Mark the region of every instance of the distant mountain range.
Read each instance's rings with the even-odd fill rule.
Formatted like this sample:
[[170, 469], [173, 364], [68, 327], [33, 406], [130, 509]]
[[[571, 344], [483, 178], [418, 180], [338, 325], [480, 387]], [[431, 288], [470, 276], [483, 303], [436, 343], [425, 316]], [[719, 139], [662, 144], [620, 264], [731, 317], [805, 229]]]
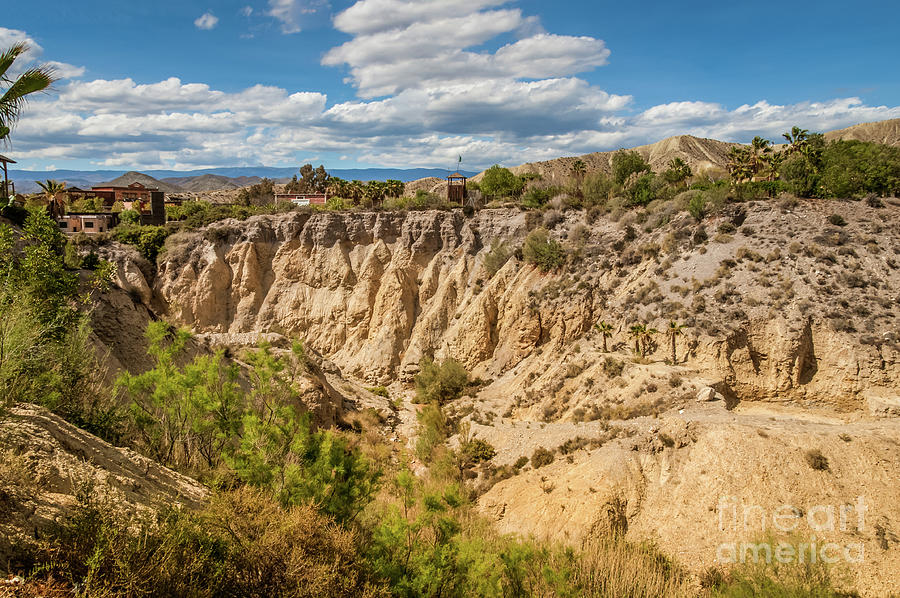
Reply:
[[[14, 181], [18, 193], [31, 193], [39, 189], [34, 181], [50, 179], [65, 181], [69, 187], [75, 186], [84, 188], [109, 182], [119, 185], [126, 185], [137, 180], [147, 186], [153, 186], [172, 194], [188, 194], [207, 191], [231, 190], [257, 183], [264, 176], [282, 183], [298, 172], [298, 168], [248, 167], [230, 167], [190, 171], [150, 170], [142, 172], [57, 170], [53, 171], [10, 170], [10, 179]], [[726, 166], [729, 148], [738, 144], [694, 137], [689, 135], [680, 135], [635, 148], [657, 172], [664, 170], [671, 159], [681, 158], [697, 171]], [[366, 181], [394, 179], [406, 182], [420, 181], [419, 188], [432, 190], [439, 189], [449, 172], [443, 169], [416, 168], [406, 169], [373, 168], [369, 169], [337, 169], [329, 171], [331, 175], [345, 179]], [[523, 164], [510, 169], [515, 173], [537, 172], [547, 181], [565, 181], [570, 175], [575, 160], [583, 161], [588, 172], [602, 170], [610, 172], [613, 152], [609, 151]], [[827, 140], [857, 140], [900, 146], [900, 118], [870, 123], [864, 123], [824, 133]], [[465, 175], [480, 180], [479, 173], [463, 171]]]
[[[10, 169], [9, 176], [19, 193], [36, 192], [39, 188], [34, 181], [50, 179], [66, 182], [67, 186], [84, 188], [107, 183], [126, 185], [137, 180], [148, 186], [155, 186], [169, 193], [185, 193], [238, 188], [253, 184], [265, 177], [281, 182], [286, 182], [298, 172], [298, 168], [250, 167], [228, 167], [188, 171], [164, 170], [149, 170], [141, 172], [114, 170], [83, 171], [75, 170], [33, 171]], [[443, 169], [420, 168], [408, 169], [372, 168], [368, 169], [336, 169], [328, 171], [332, 175], [343, 179], [364, 181], [393, 179], [407, 182], [428, 177], [445, 177], [450, 173]], [[468, 176], [477, 173], [462, 171]]]

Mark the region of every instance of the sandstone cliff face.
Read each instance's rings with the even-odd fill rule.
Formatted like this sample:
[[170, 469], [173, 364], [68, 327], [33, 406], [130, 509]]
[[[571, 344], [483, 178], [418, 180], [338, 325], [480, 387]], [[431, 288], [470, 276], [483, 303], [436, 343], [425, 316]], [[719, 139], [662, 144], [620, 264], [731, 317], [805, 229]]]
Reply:
[[515, 210], [466, 219], [459, 213], [438, 212], [293, 215], [255, 218], [239, 228], [228, 222], [212, 226], [205, 236], [221, 238], [220, 243], [197, 237], [170, 251], [160, 266], [156, 287], [173, 318], [203, 332], [233, 332], [272, 331], [305, 339], [313, 347], [337, 361], [345, 371], [372, 381], [387, 381], [418, 362], [423, 355], [452, 354], [472, 368], [492, 358], [501, 339], [526, 335], [534, 338], [522, 348], [511, 347], [518, 360], [541, 337], [540, 323], [519, 322], [519, 314], [531, 321], [521, 294], [535, 273], [509, 265], [481, 290], [485, 276], [478, 256], [486, 239], [522, 237], [525, 218]]
[[[370, 382], [385, 382], [414, 373], [422, 356], [454, 357], [479, 376], [497, 377], [516, 367], [559, 371], [569, 364], [553, 360], [582, 340], [598, 345], [591, 326], [602, 317], [619, 325], [612, 343], [628, 348], [627, 324], [643, 320], [663, 329], [671, 317], [693, 324], [678, 341], [678, 352], [703, 375], [720, 381], [725, 392], [737, 400], [798, 401], [850, 410], [866, 407], [861, 393], [870, 388], [898, 388], [900, 377], [896, 340], [886, 336], [864, 345], [855, 331], [840, 331], [825, 317], [826, 298], [815, 281], [806, 281], [804, 258], [785, 259], [768, 267], [793, 284], [793, 300], [773, 305], [769, 281], [758, 282], [739, 264], [732, 269], [746, 302], [735, 301], [729, 283], [701, 286], [687, 300], [706, 297], [711, 304], [697, 317], [676, 293], [675, 276], [695, 279], [741, 251], [737, 241], [698, 252], [682, 245], [662, 264], [673, 272], [660, 275], [662, 257], [630, 259], [636, 250], [621, 247], [621, 227], [605, 220], [592, 226], [579, 248], [581, 260], [558, 274], [545, 274], [513, 257], [492, 278], [486, 273], [482, 260], [494, 240], [519, 247], [530, 225], [519, 210], [484, 210], [468, 219], [460, 212], [413, 212], [297, 213], [217, 223], [200, 232], [173, 237], [160, 263], [154, 284], [155, 296], [172, 319], [205, 333], [274, 333], [301, 338], [348, 374]], [[879, 278], [885, 295], [897, 294], [890, 268], [877, 258], [869, 264], [859, 256], [857, 265]], [[554, 231], [564, 242], [580, 224], [572, 214]], [[772, 224], [771, 209], [751, 211], [747, 221]], [[639, 237], [632, 245], [657, 242], [669, 232], [664, 228]], [[669, 355], [669, 343], [660, 336], [653, 348], [656, 360]], [[531, 381], [521, 377], [508, 389], [511, 394], [529, 389]], [[779, 240], [751, 240], [761, 252]]]

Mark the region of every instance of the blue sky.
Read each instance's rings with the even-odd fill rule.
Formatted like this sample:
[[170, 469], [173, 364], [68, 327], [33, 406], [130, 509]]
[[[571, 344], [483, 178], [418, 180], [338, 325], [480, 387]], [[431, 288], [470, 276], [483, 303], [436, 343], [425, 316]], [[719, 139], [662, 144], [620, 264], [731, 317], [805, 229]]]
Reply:
[[205, 2], [83, 0], [79, 3], [42, 1], [5, 6], [0, 45], [24, 39], [33, 45], [32, 62], [55, 62], [63, 78], [52, 93], [31, 103], [5, 151], [27, 168], [196, 168], [245, 165], [288, 166], [314, 160], [332, 168], [376, 166], [450, 166], [460, 153], [469, 169], [639, 145], [682, 132], [742, 142], [760, 134], [774, 138], [793, 123], [819, 131], [867, 121], [900, 117], [900, 80], [896, 76], [900, 45], [894, 30], [900, 19], [900, 5], [882, 0], [753, 2], [567, 2], [480, 0], [252, 0]]

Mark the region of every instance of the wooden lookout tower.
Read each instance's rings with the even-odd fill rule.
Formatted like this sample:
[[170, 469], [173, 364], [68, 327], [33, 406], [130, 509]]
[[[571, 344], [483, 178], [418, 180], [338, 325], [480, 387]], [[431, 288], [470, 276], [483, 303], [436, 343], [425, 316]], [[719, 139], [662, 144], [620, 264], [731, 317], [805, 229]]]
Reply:
[[459, 172], [456, 172], [448, 176], [448, 198], [449, 202], [463, 205], [468, 197], [467, 190], [467, 177]]

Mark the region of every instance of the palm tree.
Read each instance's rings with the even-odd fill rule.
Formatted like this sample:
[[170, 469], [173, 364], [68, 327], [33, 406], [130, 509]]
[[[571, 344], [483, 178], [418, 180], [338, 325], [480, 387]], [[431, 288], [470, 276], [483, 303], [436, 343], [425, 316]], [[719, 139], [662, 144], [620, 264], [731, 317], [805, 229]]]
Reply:
[[29, 49], [27, 44], [20, 42], [1, 52], [0, 53], [0, 81], [9, 85], [0, 97], [0, 140], [8, 141], [10, 132], [14, 127], [18, 120], [30, 94], [46, 90], [56, 80], [54, 68], [44, 65], [27, 69], [14, 80], [10, 79], [7, 74], [17, 58], [23, 54]]
[[668, 170], [667, 178], [673, 183], [679, 184], [691, 177], [693, 173], [689, 165], [680, 157], [674, 157], [668, 164], [669, 172]]
[[787, 153], [803, 152], [804, 147], [808, 146], [809, 131], [796, 126], [793, 126], [791, 131], [783, 134], [788, 143]]
[[760, 173], [765, 154], [772, 153], [771, 142], [757, 135], [751, 142], [752, 159], [751, 164], [752, 171], [754, 176]]
[[386, 182], [387, 187], [386, 196], [397, 198], [402, 196], [405, 190], [405, 183], [399, 180], [388, 179]]
[[586, 166], [585, 162], [578, 158], [572, 165], [572, 173], [575, 178], [580, 181], [582, 180], [586, 172]]
[[629, 335], [634, 339], [635, 345], [635, 353], [640, 353], [643, 357], [643, 353], [641, 349], [642, 344], [641, 342], [644, 337], [646, 333], [647, 329], [646, 325], [640, 324], [635, 324], [630, 327], [629, 331]]
[[734, 146], [729, 150], [727, 168], [733, 182], [739, 184], [751, 179], [753, 175], [752, 166], [752, 154], [749, 148], [742, 146]]
[[763, 162], [766, 167], [767, 175], [767, 180], [774, 181], [780, 177], [779, 169], [785, 158], [787, 152], [774, 152], [763, 157]]
[[607, 350], [607, 338], [612, 336], [613, 326], [605, 321], [601, 321], [593, 326], [599, 332], [602, 337], [603, 347], [603, 353], [609, 352]]
[[641, 343], [642, 353], [642, 357], [646, 357], [651, 347], [653, 335], [658, 334], [658, 330], [654, 328], [646, 328], [642, 336]]
[[672, 360], [673, 365], [677, 363], [676, 354], [676, 337], [683, 334], [684, 324], [680, 324], [673, 320], [669, 322], [666, 332], [669, 337], [671, 342]]
[[35, 181], [38, 186], [43, 190], [43, 195], [48, 201], [54, 199], [59, 194], [65, 191], [67, 183], [49, 179], [44, 182], [40, 181]]

